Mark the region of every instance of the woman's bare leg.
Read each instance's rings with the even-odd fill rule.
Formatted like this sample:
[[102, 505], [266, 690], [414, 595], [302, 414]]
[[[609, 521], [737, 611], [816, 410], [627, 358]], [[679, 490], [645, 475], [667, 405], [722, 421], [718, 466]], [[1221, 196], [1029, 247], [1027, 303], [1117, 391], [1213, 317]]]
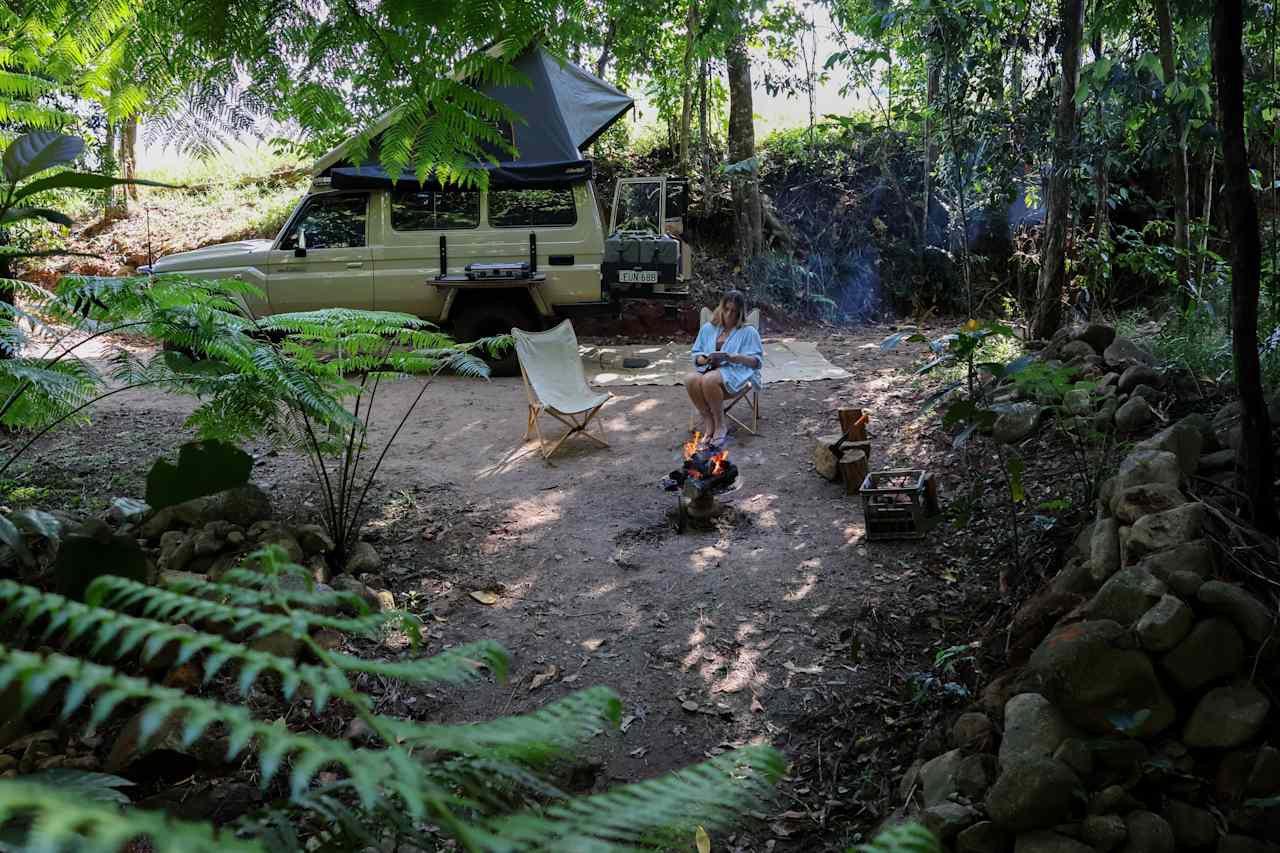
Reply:
[[727, 433], [724, 421], [724, 410], [725, 390], [718, 370], [713, 370], [704, 375], [702, 390], [703, 395], [711, 414], [712, 424], [711, 440], [715, 442], [721, 441]]
[[711, 432], [714, 427], [712, 413], [705, 396], [704, 374], [693, 373], [685, 377], [685, 387], [690, 399], [702, 418], [702, 427], [701, 432], [704, 437], [709, 437]]

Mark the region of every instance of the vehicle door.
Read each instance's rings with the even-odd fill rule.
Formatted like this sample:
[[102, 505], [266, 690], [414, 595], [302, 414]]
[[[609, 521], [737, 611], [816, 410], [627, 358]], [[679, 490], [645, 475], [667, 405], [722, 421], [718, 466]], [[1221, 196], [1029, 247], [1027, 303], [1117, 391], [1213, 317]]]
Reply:
[[338, 307], [369, 309], [374, 307], [374, 274], [369, 239], [369, 192], [317, 194], [308, 199], [286, 228], [268, 258], [267, 292], [273, 313], [306, 311]]
[[379, 194], [385, 200], [378, 213], [382, 223], [380, 230], [383, 237], [372, 249], [374, 265], [374, 304], [380, 310], [405, 312], [434, 321], [440, 317], [446, 292], [431, 286], [428, 282], [441, 273], [441, 246], [443, 242], [449, 272], [462, 274], [467, 264], [483, 260], [481, 249], [484, 239], [480, 232], [481, 216], [481, 194], [479, 190], [414, 188]]

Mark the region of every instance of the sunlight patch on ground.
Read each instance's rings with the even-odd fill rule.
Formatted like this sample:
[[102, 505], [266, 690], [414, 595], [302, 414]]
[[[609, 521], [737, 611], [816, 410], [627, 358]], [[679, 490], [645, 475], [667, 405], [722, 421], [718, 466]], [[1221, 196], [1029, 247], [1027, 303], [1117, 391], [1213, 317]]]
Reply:
[[[784, 601], [791, 602], [801, 601], [811, 593], [817, 584], [818, 576], [816, 572], [810, 572], [798, 581], [794, 589], [784, 595]], [[821, 569], [821, 559], [813, 558], [800, 563], [800, 569]]]
[[566, 497], [564, 493], [559, 491], [551, 491], [538, 496], [514, 502], [506, 514], [505, 525], [509, 532], [522, 533], [560, 521], [562, 516], [562, 505]]
[[726, 551], [717, 546], [706, 546], [694, 552], [690, 557], [690, 562], [693, 568], [699, 572], [718, 567], [721, 562], [727, 555]]

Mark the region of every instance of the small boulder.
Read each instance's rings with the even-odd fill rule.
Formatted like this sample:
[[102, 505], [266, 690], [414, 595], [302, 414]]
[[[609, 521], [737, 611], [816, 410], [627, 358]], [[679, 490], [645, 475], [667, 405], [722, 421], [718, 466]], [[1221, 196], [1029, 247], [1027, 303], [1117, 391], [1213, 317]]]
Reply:
[[949, 841], [973, 824], [979, 818], [979, 813], [971, 807], [952, 802], [943, 802], [925, 809], [921, 815], [921, 823], [943, 842]]
[[1280, 844], [1271, 843], [1238, 834], [1228, 834], [1220, 838], [1216, 853], [1280, 853]]
[[1116, 519], [1108, 518], [1097, 521], [1094, 526], [1094, 533], [1091, 541], [1090, 562], [1090, 571], [1093, 581], [1100, 583], [1111, 577], [1119, 569], [1121, 562], [1121, 553], [1118, 535], [1120, 525]]
[[1109, 785], [1091, 796], [1089, 800], [1088, 811], [1090, 815], [1115, 814], [1126, 813], [1141, 808], [1142, 804], [1133, 797], [1122, 785]]
[[1005, 707], [1004, 735], [1000, 745], [999, 756], [1001, 766], [1006, 767], [1020, 760], [1033, 757], [1040, 758], [1052, 756], [1062, 742], [1072, 734], [1072, 728], [1064, 716], [1043, 696], [1037, 693], [1022, 693], [1011, 698]]
[[1199, 588], [1198, 598], [1205, 608], [1230, 620], [1252, 643], [1260, 645], [1270, 637], [1275, 627], [1275, 620], [1270, 610], [1250, 593], [1236, 585], [1218, 581], [1209, 581]]
[[1128, 542], [1128, 554], [1137, 557], [1167, 549], [1199, 538], [1202, 534], [1205, 511], [1203, 504], [1195, 502], [1168, 510], [1144, 516], [1134, 524]]
[[1202, 579], [1206, 579], [1214, 572], [1215, 562], [1212, 546], [1206, 539], [1196, 539], [1165, 550], [1149, 554], [1143, 557], [1137, 565], [1148, 571], [1157, 578], [1168, 582], [1168, 577], [1175, 572], [1192, 572]]
[[1185, 570], [1170, 572], [1165, 579], [1166, 583], [1172, 591], [1187, 601], [1193, 601], [1197, 599], [1199, 590], [1205, 581], [1202, 576], [1193, 571]]
[[958, 793], [958, 773], [965, 756], [961, 749], [954, 749], [926, 762], [920, 769], [919, 780], [923, 801], [926, 808], [949, 800]]
[[992, 428], [992, 436], [995, 441], [1005, 444], [1016, 444], [1028, 437], [1039, 428], [1043, 410], [1039, 405], [1032, 403], [1016, 403], [1011, 405], [997, 416]]
[[1075, 362], [1083, 360], [1095, 358], [1098, 354], [1095, 350], [1089, 343], [1079, 340], [1069, 342], [1062, 347], [1060, 356], [1064, 362]]
[[1094, 848], [1080, 842], [1066, 835], [1051, 831], [1039, 831], [1019, 835], [1015, 842], [1014, 853], [1094, 853]]
[[1113, 396], [1104, 399], [1093, 417], [1093, 428], [1100, 432], [1109, 432], [1114, 429], [1114, 419], [1119, 406], [1118, 400]]
[[1178, 487], [1165, 483], [1148, 483], [1129, 487], [1115, 494], [1111, 501], [1112, 514], [1123, 524], [1133, 524], [1143, 516], [1181, 506], [1188, 502]]
[[1196, 624], [1191, 631], [1161, 662], [1162, 669], [1175, 687], [1184, 692], [1189, 692], [1232, 675], [1240, 668], [1244, 658], [1244, 645], [1239, 633], [1230, 623], [1222, 619], [1207, 619]]
[[1116, 338], [1116, 329], [1109, 325], [1098, 323], [1090, 323], [1076, 336], [1076, 340], [1088, 343], [1097, 354], [1102, 355]]
[[323, 526], [318, 524], [304, 524], [294, 528], [293, 535], [308, 557], [326, 554], [332, 551], [335, 546], [333, 541]]
[[1280, 792], [1280, 750], [1272, 746], [1264, 746], [1259, 752], [1248, 778], [1246, 790], [1248, 794], [1254, 797], [1268, 797]]
[[957, 836], [955, 845], [956, 853], [1004, 853], [1008, 848], [1008, 839], [1004, 832], [991, 821], [985, 820], [974, 824]]
[[1080, 778], [1085, 779], [1089, 778], [1094, 770], [1093, 752], [1088, 741], [1081, 738], [1072, 737], [1064, 740], [1053, 754], [1054, 758], [1070, 767]]
[[1103, 356], [1107, 364], [1116, 369], [1127, 369], [1135, 365], [1144, 365], [1152, 367], [1157, 363], [1155, 356], [1145, 349], [1127, 338], [1116, 337], [1110, 345], [1104, 351]]
[[159, 550], [159, 565], [162, 570], [173, 571], [181, 571], [191, 562], [195, 555], [193, 538], [182, 531], [173, 530], [164, 532], [160, 537]]
[[1117, 472], [1115, 490], [1118, 492], [1133, 486], [1152, 483], [1164, 483], [1177, 487], [1181, 481], [1181, 472], [1177, 456], [1168, 451], [1142, 448], [1134, 450], [1122, 461]]
[[1177, 845], [1182, 849], [1192, 849], [1208, 847], [1217, 839], [1217, 824], [1212, 814], [1208, 811], [1174, 799], [1169, 799], [1165, 802], [1163, 815], [1170, 827]]
[[1145, 364], [1136, 364], [1125, 369], [1119, 378], [1117, 385], [1119, 393], [1132, 393], [1139, 385], [1157, 386], [1160, 382], [1160, 375], [1151, 367]]
[[150, 506], [144, 501], [127, 497], [117, 497], [112, 500], [107, 513], [108, 521], [116, 526], [122, 526], [126, 524], [140, 524], [151, 510]]
[[1093, 815], [1086, 818], [1082, 825], [1081, 836], [1093, 849], [1105, 853], [1118, 847], [1128, 838], [1128, 832], [1125, 820], [1118, 815]]
[[1161, 392], [1157, 389], [1147, 384], [1141, 384], [1132, 390], [1130, 394], [1130, 398], [1140, 398], [1145, 400], [1150, 404], [1157, 402], [1162, 396]]
[[1162, 652], [1172, 649], [1183, 640], [1191, 629], [1194, 621], [1194, 614], [1190, 607], [1177, 596], [1166, 594], [1138, 620], [1136, 630], [1143, 647], [1149, 651]]
[[967, 754], [978, 752], [985, 752], [991, 749], [994, 741], [994, 727], [986, 714], [979, 712], [967, 712], [958, 717], [951, 729], [951, 746], [962, 750]]
[[1125, 434], [1138, 432], [1149, 426], [1154, 421], [1155, 416], [1146, 399], [1135, 395], [1118, 407], [1115, 416], [1115, 424], [1118, 431]]
[[1166, 593], [1166, 585], [1145, 571], [1134, 567], [1120, 569], [1102, 586], [1092, 600], [1086, 605], [1085, 613], [1088, 618], [1114, 621], [1124, 625], [1130, 625], [1136, 622], [1149, 610], [1157, 604]]
[[1171, 452], [1177, 457], [1182, 474], [1189, 475], [1196, 473], [1200, 464], [1200, 456], [1204, 443], [1202, 434], [1194, 423], [1183, 419], [1167, 427], [1139, 444], [1139, 448]]
[[1215, 451], [1201, 456], [1198, 462], [1198, 470], [1205, 473], [1214, 473], [1234, 470], [1236, 463], [1236, 451], [1229, 449]]
[[1029, 664], [1030, 673], [1042, 683], [1041, 691], [1076, 725], [1098, 734], [1126, 733], [1138, 737], [1154, 736], [1169, 727], [1175, 719], [1176, 710], [1160, 683], [1146, 654], [1132, 647], [1133, 641], [1124, 626], [1109, 620], [1088, 620], [1058, 627], [1034, 651]]
[[1270, 699], [1250, 684], [1214, 688], [1205, 694], [1195, 708], [1185, 727], [1183, 740], [1189, 747], [1227, 749], [1236, 747], [1249, 741], [1263, 729], [1270, 707]]
[[345, 572], [357, 577], [362, 574], [376, 572], [381, 568], [381, 559], [373, 545], [366, 541], [360, 540], [352, 547], [345, 563]]
[[1093, 415], [1093, 400], [1089, 389], [1073, 389], [1066, 392], [1063, 397], [1063, 407], [1068, 414], [1078, 416]]
[[1135, 811], [1126, 816], [1125, 823], [1127, 830], [1127, 840], [1122, 853], [1174, 853], [1175, 845], [1174, 835], [1168, 823], [1161, 816], [1149, 811]]
[[1069, 817], [1079, 788], [1079, 780], [1067, 766], [1051, 758], [1029, 758], [1010, 765], [1005, 769], [987, 794], [986, 805], [989, 816], [997, 825], [1011, 832], [1018, 833], [1055, 826]]

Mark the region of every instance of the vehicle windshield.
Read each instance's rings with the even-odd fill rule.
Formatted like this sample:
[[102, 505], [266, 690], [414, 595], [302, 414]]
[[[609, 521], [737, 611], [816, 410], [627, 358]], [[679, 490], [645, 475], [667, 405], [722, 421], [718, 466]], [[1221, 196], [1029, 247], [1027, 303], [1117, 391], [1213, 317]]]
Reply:
[[660, 218], [661, 186], [660, 182], [627, 182], [620, 184], [617, 194], [614, 220], [616, 224], [615, 231], [642, 231], [657, 234], [662, 233]]

